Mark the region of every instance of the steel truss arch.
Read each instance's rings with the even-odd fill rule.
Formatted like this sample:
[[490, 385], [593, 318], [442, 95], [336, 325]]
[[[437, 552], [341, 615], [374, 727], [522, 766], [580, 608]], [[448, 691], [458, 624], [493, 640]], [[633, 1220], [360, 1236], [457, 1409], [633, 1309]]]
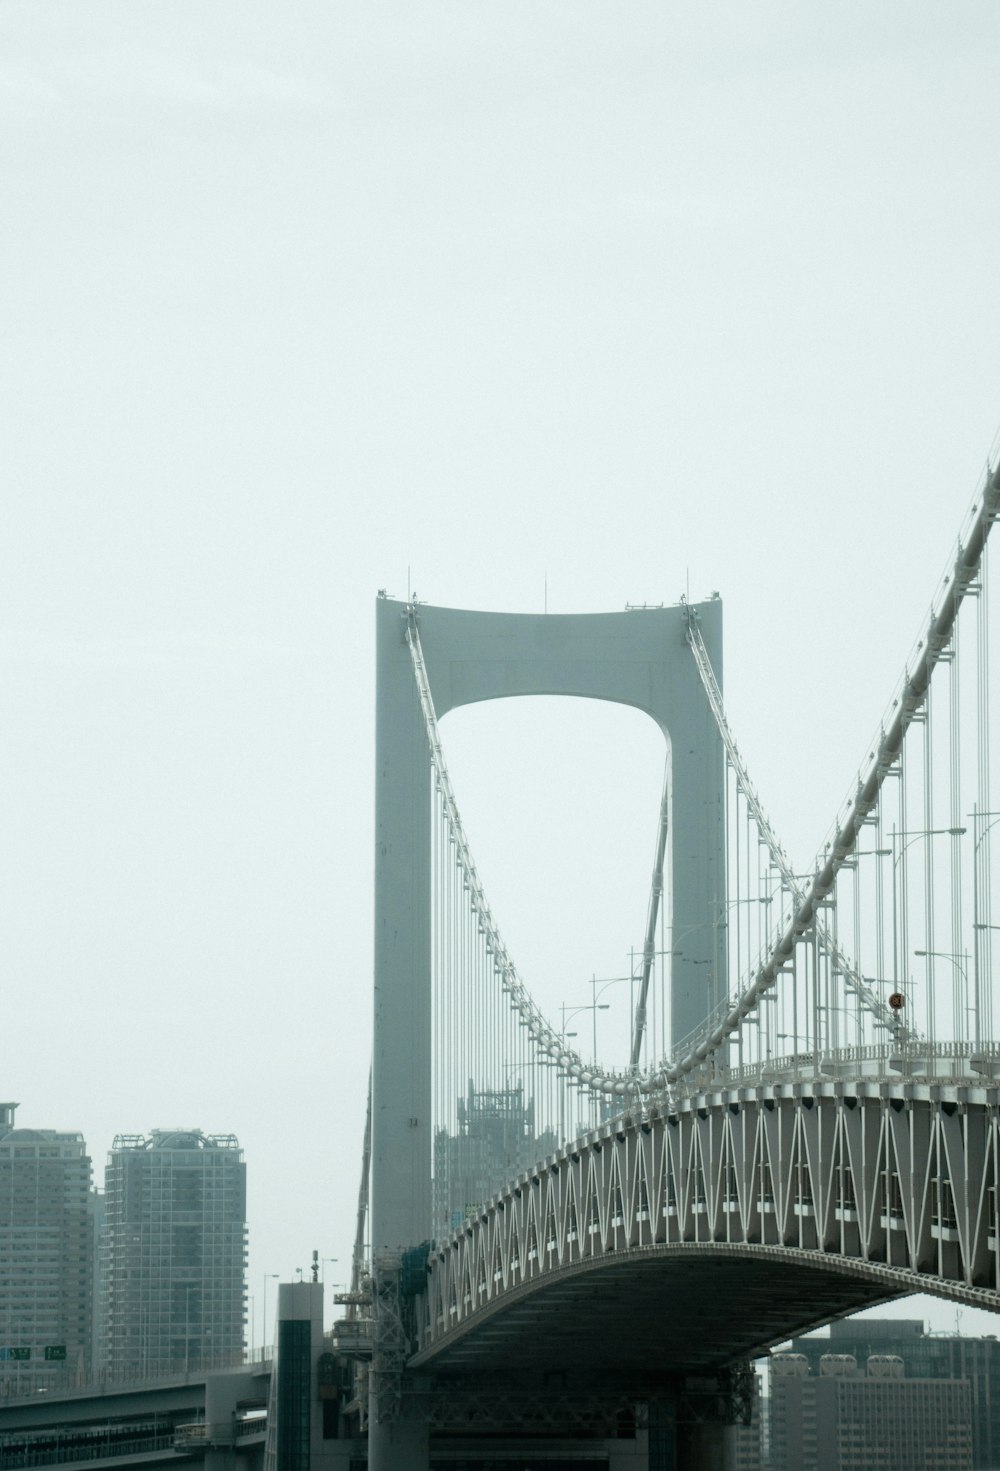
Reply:
[[[994, 1310], [999, 1309], [997, 1194], [1000, 1177], [1000, 1088], [910, 1082], [855, 1084], [817, 1082], [786, 1087], [721, 1090], [685, 1098], [673, 1112], [617, 1120], [573, 1143], [506, 1186], [480, 1214], [432, 1251], [413, 1368], [463, 1354], [461, 1341], [495, 1318], [488, 1337], [494, 1351], [505, 1310], [565, 1281], [608, 1267], [620, 1273], [673, 1258], [765, 1259], [848, 1278], [847, 1305], [923, 1290]], [[776, 1339], [797, 1331], [809, 1314], [802, 1309], [774, 1328]], [[743, 1308], [736, 1302], [721, 1310], [738, 1316]], [[738, 1341], [734, 1354], [754, 1346]]]

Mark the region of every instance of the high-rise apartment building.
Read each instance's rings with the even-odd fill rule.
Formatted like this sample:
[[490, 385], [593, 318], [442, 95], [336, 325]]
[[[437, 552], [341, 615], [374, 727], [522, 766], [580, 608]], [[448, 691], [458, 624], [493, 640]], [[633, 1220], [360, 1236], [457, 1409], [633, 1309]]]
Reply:
[[16, 1103], [0, 1103], [0, 1394], [83, 1381], [91, 1369], [93, 1293], [93, 1203], [90, 1160], [82, 1134], [15, 1127]]
[[153, 1130], [149, 1137], [117, 1135], [109, 1156], [105, 1181], [105, 1363], [110, 1377], [128, 1377], [233, 1363], [243, 1352], [246, 1315], [246, 1180], [242, 1149], [233, 1135], [207, 1135], [195, 1130]]

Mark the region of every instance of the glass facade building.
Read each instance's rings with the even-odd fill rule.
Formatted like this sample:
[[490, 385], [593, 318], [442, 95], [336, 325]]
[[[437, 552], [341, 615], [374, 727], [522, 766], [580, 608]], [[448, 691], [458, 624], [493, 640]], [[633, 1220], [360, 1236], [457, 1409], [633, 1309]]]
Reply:
[[104, 1342], [106, 1370], [113, 1379], [210, 1367], [227, 1367], [240, 1360], [244, 1348], [246, 1313], [246, 1177], [242, 1151], [234, 1136], [205, 1135], [199, 1131], [155, 1130], [148, 1136], [117, 1136], [109, 1156], [105, 1182]]
[[81, 1133], [14, 1127], [15, 1103], [0, 1103], [0, 1395], [84, 1381], [91, 1369], [94, 1274], [94, 1222], [90, 1159]]

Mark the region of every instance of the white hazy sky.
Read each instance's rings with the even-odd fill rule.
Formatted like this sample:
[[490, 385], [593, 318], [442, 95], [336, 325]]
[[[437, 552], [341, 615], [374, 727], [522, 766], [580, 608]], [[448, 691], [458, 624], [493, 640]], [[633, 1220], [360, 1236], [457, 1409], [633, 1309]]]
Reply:
[[[322, 1252], [328, 1283], [347, 1275], [370, 1037], [374, 596], [379, 586], [443, 604], [521, 610], [594, 611], [720, 591], [726, 604], [726, 699], [751, 771], [793, 859], [807, 863], [845, 792], [923, 616], [999, 420], [1000, 13], [994, 0], [796, 0], [321, 3], [316, 0], [0, 0], [0, 742], [0, 1096], [21, 1100], [20, 1123], [83, 1130], [99, 1173], [114, 1134], [177, 1124], [238, 1133], [250, 1164], [251, 1294]], [[512, 949], [548, 1007], [586, 1002], [588, 976], [618, 974], [641, 935], [661, 773], [657, 733], [634, 712], [518, 702], [454, 713], [442, 727], [467, 825]]]

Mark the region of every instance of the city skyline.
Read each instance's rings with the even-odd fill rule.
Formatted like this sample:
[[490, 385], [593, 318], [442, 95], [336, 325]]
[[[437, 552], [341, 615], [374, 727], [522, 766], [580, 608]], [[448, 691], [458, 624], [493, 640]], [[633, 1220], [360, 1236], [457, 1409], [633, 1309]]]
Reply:
[[[37, 3], [5, 9], [2, 148], [13, 203], [4, 249], [5, 482], [14, 488], [0, 607], [4, 724], [5, 1035], [38, 1042], [4, 1050], [5, 1089], [33, 1125], [81, 1130], [99, 1161], [119, 1132], [184, 1118], [234, 1129], [251, 1161], [251, 1295], [270, 1271], [290, 1280], [318, 1248], [330, 1282], [347, 1278], [370, 1039], [372, 623], [377, 588], [452, 605], [566, 611], [721, 592], [726, 610], [726, 701], [764, 799], [796, 862], [809, 863], [896, 678], [997, 423], [994, 187], [996, 11], [965, 0], [941, 18], [928, 6], [820, 8], [634, 9], [627, 29], [595, 6], [544, 5], [519, 14], [434, 7], [417, 29], [404, 8], [306, 7], [80, 4]], [[553, 1014], [589, 1003], [592, 977], [617, 977], [640, 939], [663, 756], [657, 735], [603, 708], [574, 736], [570, 712], [542, 705], [448, 717], [442, 731], [469, 829], [492, 894], [504, 881], [508, 825], [528, 894], [503, 894], [503, 928]], [[115, 1088], [81, 1106], [80, 1061], [115, 1054]], [[530, 903], [545, 873], [570, 935]], [[531, 775], [510, 758], [528, 733], [548, 751]], [[322, 1178], [306, 1168], [320, 1140], [346, 1164]], [[294, 1226], [270, 1201], [299, 1192]], [[774, 703], [793, 673], [796, 698]]]
[[231, 1365], [253, 1350], [246, 1275], [246, 1164], [233, 1134], [206, 1134], [200, 1129], [153, 1129], [149, 1135], [117, 1135], [98, 1183], [83, 1133], [17, 1125], [17, 1102], [0, 1103], [0, 1385], [8, 1395], [14, 1385], [77, 1384]]

